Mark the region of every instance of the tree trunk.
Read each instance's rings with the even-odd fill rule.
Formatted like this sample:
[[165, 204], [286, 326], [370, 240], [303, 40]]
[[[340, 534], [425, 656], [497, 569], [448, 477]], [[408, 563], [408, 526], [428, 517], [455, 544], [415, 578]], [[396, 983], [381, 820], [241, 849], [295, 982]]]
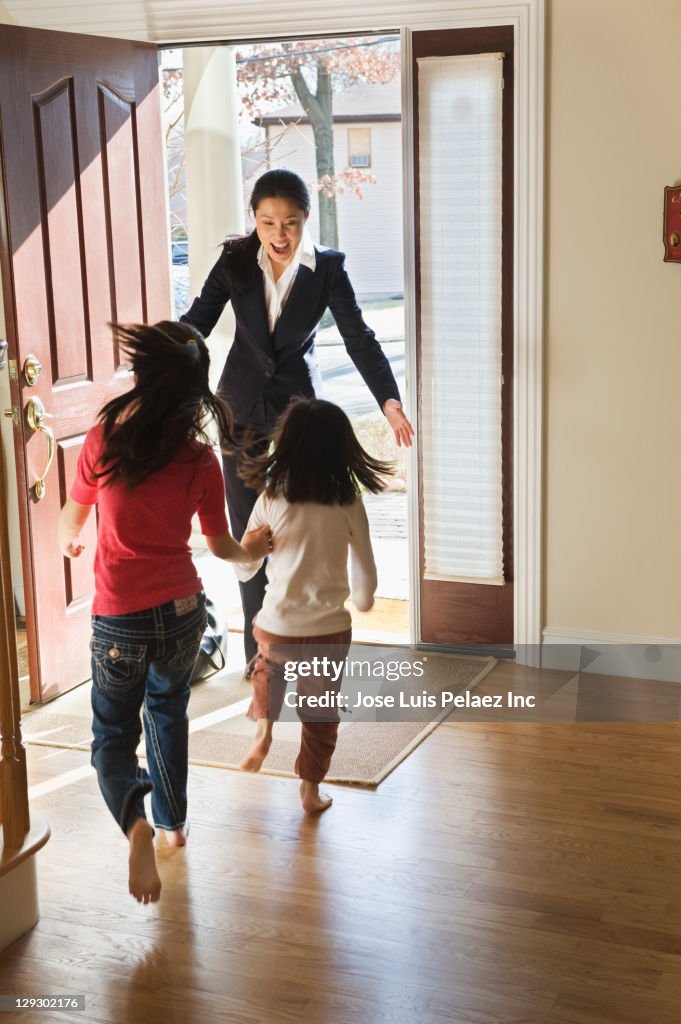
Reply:
[[[317, 177], [320, 181], [326, 177], [332, 180], [335, 173], [334, 157], [333, 118], [333, 94], [331, 74], [322, 61], [317, 61], [317, 90], [315, 95], [310, 90], [299, 68], [291, 73], [291, 80], [300, 102], [311, 122], [315, 144]], [[335, 194], [325, 195], [323, 187], [319, 194], [320, 244], [334, 249], [338, 248], [337, 209]]]

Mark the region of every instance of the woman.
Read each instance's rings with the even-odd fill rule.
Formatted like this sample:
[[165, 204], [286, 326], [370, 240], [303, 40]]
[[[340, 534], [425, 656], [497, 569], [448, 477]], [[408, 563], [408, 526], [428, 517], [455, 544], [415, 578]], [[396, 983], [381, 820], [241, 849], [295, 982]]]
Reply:
[[[246, 236], [227, 239], [219, 258], [187, 313], [182, 318], [208, 337], [227, 303], [231, 301], [236, 323], [235, 337], [216, 391], [231, 407], [237, 426], [254, 434], [253, 455], [266, 451], [278, 418], [295, 396], [315, 397], [322, 388], [314, 347], [316, 329], [328, 307], [334, 317], [348, 353], [393, 429], [398, 446], [410, 446], [413, 430], [402, 408], [398, 388], [388, 361], [373, 333], [364, 321], [344, 266], [344, 253], [314, 246], [306, 229], [311, 200], [305, 183], [293, 172], [281, 169], [267, 172], [256, 181], [250, 203], [255, 219], [255, 230]], [[233, 536], [240, 541], [258, 494], [239, 479], [234, 458], [223, 460], [227, 499]], [[247, 662], [257, 653], [251, 623], [262, 604], [266, 580], [264, 565], [250, 581], [240, 584], [245, 621], [244, 643]]]

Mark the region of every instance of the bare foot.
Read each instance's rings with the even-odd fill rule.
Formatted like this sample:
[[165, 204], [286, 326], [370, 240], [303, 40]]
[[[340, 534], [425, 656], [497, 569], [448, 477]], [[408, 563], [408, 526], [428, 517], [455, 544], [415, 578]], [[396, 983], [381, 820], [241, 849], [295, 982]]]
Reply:
[[241, 770], [252, 772], [258, 772], [269, 752], [272, 740], [272, 723], [267, 720], [258, 720], [254, 745], [242, 761], [239, 766]]
[[304, 811], [308, 813], [316, 813], [321, 812], [329, 808], [333, 804], [333, 799], [325, 794], [319, 794], [319, 784], [303, 780], [300, 786], [300, 792], [302, 804]]
[[138, 818], [129, 829], [128, 836], [130, 844], [129, 865], [129, 890], [138, 902], [146, 904], [159, 901], [161, 890], [161, 880], [157, 870], [153, 840], [154, 831], [150, 824], [143, 818]]
[[189, 823], [186, 824], [177, 829], [173, 830], [159, 829], [165, 838], [167, 844], [173, 847], [182, 847], [186, 845], [189, 832]]
[[252, 772], [258, 772], [262, 766], [271, 746], [271, 740], [263, 739], [257, 741], [242, 761], [239, 766], [241, 770]]

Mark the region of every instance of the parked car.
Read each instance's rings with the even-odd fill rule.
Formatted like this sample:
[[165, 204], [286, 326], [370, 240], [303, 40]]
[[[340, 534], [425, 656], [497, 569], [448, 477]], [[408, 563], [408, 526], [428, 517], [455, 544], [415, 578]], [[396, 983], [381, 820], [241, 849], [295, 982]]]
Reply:
[[172, 254], [172, 263], [178, 265], [184, 265], [188, 264], [188, 240], [182, 241], [173, 241], [171, 246]]

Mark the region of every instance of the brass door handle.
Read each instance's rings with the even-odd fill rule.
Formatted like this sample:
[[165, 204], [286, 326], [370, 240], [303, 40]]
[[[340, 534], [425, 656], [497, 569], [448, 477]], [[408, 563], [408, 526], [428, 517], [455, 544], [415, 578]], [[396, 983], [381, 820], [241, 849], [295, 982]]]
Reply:
[[41, 501], [45, 494], [45, 479], [54, 459], [55, 447], [54, 433], [45, 425], [46, 412], [43, 403], [37, 397], [32, 397], [28, 401], [26, 409], [26, 417], [28, 425], [33, 431], [45, 433], [48, 443], [48, 450], [47, 463], [44, 471], [38, 478], [33, 486], [33, 490], [36, 500]]

